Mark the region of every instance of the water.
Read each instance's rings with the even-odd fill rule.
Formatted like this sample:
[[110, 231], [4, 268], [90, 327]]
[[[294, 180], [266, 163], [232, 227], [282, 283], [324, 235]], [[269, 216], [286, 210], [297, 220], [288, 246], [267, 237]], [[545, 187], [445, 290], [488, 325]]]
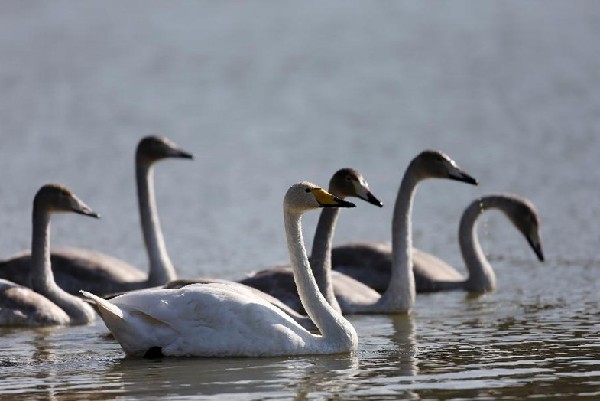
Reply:
[[[178, 399], [183, 398], [252, 399], [600, 399], [600, 289], [597, 257], [600, 173], [598, 167], [600, 114], [599, 73], [600, 5], [592, 1], [560, 2], [321, 2], [59, 2], [20, 1], [0, 5], [0, 86], [1, 158], [0, 215], [2, 256], [29, 247], [31, 197], [41, 184], [54, 180], [68, 185], [103, 216], [102, 221], [62, 215], [53, 220], [52, 245], [90, 247], [114, 255], [143, 268], [146, 264], [139, 232], [133, 185], [133, 148], [142, 135], [160, 131], [197, 156], [193, 162], [167, 161], [156, 167], [156, 185], [159, 209], [168, 249], [181, 277], [202, 275], [235, 279], [252, 270], [287, 260], [280, 201], [287, 186], [303, 179], [325, 185], [333, 172], [344, 165], [358, 168], [387, 207], [380, 209], [364, 204], [341, 215], [335, 241], [388, 240], [391, 208], [402, 173], [412, 157], [426, 147], [442, 149], [482, 183], [478, 188], [441, 180], [423, 183], [418, 190], [413, 217], [414, 243], [457, 266], [462, 265], [455, 238], [460, 212], [476, 196], [492, 192], [516, 192], [537, 204], [547, 262], [539, 264], [525, 242], [499, 213], [488, 212], [480, 225], [481, 242], [498, 274], [498, 291], [479, 298], [455, 293], [419, 296], [413, 317], [362, 316], [350, 318], [360, 336], [359, 353], [349, 356], [248, 359], [179, 359], [152, 361], [127, 359], [101, 323], [83, 327], [0, 331], [0, 399]], [[305, 231], [310, 237], [317, 213], [305, 217]]]

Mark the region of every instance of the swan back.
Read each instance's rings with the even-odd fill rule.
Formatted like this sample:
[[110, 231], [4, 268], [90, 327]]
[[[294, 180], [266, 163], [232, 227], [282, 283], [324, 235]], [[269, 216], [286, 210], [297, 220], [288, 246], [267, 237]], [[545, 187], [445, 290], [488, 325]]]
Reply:
[[26, 287], [11, 282], [7, 280], [0, 279], [0, 327], [39, 327], [69, 324], [70, 320], [69, 316], [58, 306], [43, 296]]

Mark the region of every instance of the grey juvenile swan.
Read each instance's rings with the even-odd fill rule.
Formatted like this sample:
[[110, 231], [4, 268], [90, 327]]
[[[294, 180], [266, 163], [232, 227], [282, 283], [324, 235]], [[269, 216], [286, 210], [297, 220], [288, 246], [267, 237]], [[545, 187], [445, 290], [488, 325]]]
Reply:
[[[438, 151], [426, 150], [417, 155], [410, 163], [404, 175], [399, 188], [394, 208], [392, 223], [392, 241], [391, 274], [388, 278], [386, 290], [381, 295], [371, 288], [368, 293], [359, 291], [353, 286], [343, 287], [339, 285], [335, 287], [337, 300], [345, 314], [360, 313], [409, 313], [414, 305], [415, 291], [415, 285], [412, 264], [412, 241], [411, 218], [412, 205], [417, 185], [420, 181], [430, 178], [442, 178], [460, 181], [475, 185], [477, 181], [458, 167], [456, 163], [446, 155]], [[340, 265], [340, 259], [354, 263], [362, 260], [365, 253], [372, 254], [372, 245], [368, 243], [356, 243], [337, 247], [333, 251], [333, 263]]]
[[[429, 292], [453, 290], [462, 290], [479, 293], [493, 291], [496, 287], [496, 275], [480, 247], [477, 235], [477, 219], [485, 210], [496, 209], [503, 213], [527, 241], [540, 261], [544, 260], [539, 229], [539, 218], [534, 206], [530, 201], [516, 195], [506, 194], [492, 194], [475, 199], [464, 211], [459, 224], [459, 244], [468, 274], [467, 278], [443, 261], [428, 253], [413, 248], [414, 270], [417, 292]], [[367, 259], [354, 258], [353, 263], [342, 253], [337, 255], [341, 258], [339, 267], [341, 271], [365, 283], [380, 292], [385, 291], [385, 283], [390, 280], [391, 252], [384, 247], [370, 249], [365, 248], [363, 255]], [[336, 256], [334, 249], [334, 261]]]
[[[334, 294], [334, 286], [339, 283], [344, 283], [349, 280], [357, 287], [364, 287], [364, 285], [349, 277], [344, 277], [339, 273], [333, 273], [335, 277], [332, 281], [331, 260], [331, 251], [334, 231], [339, 213], [339, 208], [324, 208], [321, 212], [313, 240], [312, 253], [310, 259], [312, 271], [321, 292], [330, 305], [336, 310], [341, 311]], [[295, 284], [292, 270], [287, 266], [279, 266], [272, 269], [261, 270], [239, 281], [244, 284], [258, 289], [278, 299], [291, 308], [300, 313], [305, 313]], [[334, 173], [330, 180], [328, 191], [332, 194], [342, 199], [349, 197], [357, 197], [382, 208], [383, 204], [371, 193], [367, 182], [359, 172], [350, 168], [343, 168]], [[367, 287], [362, 291], [368, 291]]]
[[[158, 217], [155, 200], [152, 168], [154, 163], [165, 158], [182, 158], [191, 159], [192, 155], [182, 150], [169, 140], [159, 136], [146, 136], [138, 144], [135, 157], [136, 179], [140, 218], [144, 240], [149, 260], [149, 271], [147, 275], [123, 261], [105, 254], [86, 249], [70, 248], [54, 250], [51, 255], [52, 266], [57, 284], [66, 291], [75, 295], [82, 289], [102, 295], [161, 285], [176, 278], [176, 272], [167, 253]], [[30, 256], [27, 251], [9, 260], [0, 261], [0, 277], [27, 286], [29, 279], [28, 267]]]
[[50, 218], [52, 214], [62, 212], [72, 212], [93, 217], [99, 217], [70, 191], [61, 185], [49, 184], [42, 187], [35, 196], [33, 204], [32, 223], [32, 248], [31, 266], [20, 266], [30, 272], [30, 288], [0, 278], [0, 326], [27, 326], [34, 327], [58, 325], [69, 325], [84, 324], [94, 321], [96, 315], [91, 306], [76, 296], [67, 293], [56, 285], [51, 268], [50, 255]]
[[286, 193], [283, 205], [286, 236], [290, 258], [301, 299], [309, 315], [319, 328], [320, 334], [311, 334], [278, 308], [258, 297], [251, 291], [241, 291], [239, 285], [232, 286], [227, 283], [199, 284], [189, 285], [179, 289], [149, 289], [131, 292], [108, 301], [86, 292], [82, 294], [95, 302], [104, 321], [128, 355], [141, 356], [149, 352], [166, 356], [257, 357], [293, 355], [349, 353], [356, 351], [358, 343], [357, 333], [350, 323], [329, 305], [321, 293], [311, 272], [302, 237], [301, 217], [304, 212], [321, 207], [353, 207], [352, 203], [337, 198], [313, 184], [303, 182], [292, 186]]

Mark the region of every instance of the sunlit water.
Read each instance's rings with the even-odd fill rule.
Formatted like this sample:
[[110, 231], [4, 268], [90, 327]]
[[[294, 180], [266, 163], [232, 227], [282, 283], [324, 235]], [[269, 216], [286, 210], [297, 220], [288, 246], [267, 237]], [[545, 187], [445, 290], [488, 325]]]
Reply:
[[[31, 197], [39, 185], [52, 180], [66, 184], [104, 217], [98, 222], [76, 216], [57, 216], [52, 225], [53, 244], [99, 249], [144, 268], [146, 261], [139, 232], [133, 185], [133, 151], [140, 136], [161, 131], [196, 156], [194, 161], [166, 161], [155, 168], [158, 205], [168, 249], [181, 277], [209, 276], [233, 279], [287, 258], [282, 225], [281, 199], [288, 185], [306, 179], [325, 186], [331, 173], [344, 165], [360, 169], [386, 207], [380, 210], [363, 203], [341, 214], [335, 241], [388, 240], [392, 205], [402, 173], [412, 157], [424, 148], [442, 149], [482, 183], [478, 188], [440, 180], [422, 183], [414, 200], [414, 244], [461, 267], [456, 235], [460, 212], [476, 196], [492, 192], [517, 192], [535, 203], [540, 214], [546, 263], [541, 264], [502, 215], [490, 211], [479, 225], [480, 240], [498, 274], [498, 291], [481, 297], [452, 293], [418, 296], [413, 317], [363, 316], [350, 318], [360, 336], [357, 355], [254, 359], [127, 359], [101, 323], [83, 327], [0, 331], [0, 399], [212, 398], [217, 399], [600, 399], [599, 217], [600, 83], [600, 5], [596, 2], [350, 2], [59, 2], [26, 1], [0, 4], [0, 167], [3, 172], [0, 192], [1, 254], [7, 256], [29, 246]], [[317, 213], [305, 216], [305, 233], [310, 238]]]

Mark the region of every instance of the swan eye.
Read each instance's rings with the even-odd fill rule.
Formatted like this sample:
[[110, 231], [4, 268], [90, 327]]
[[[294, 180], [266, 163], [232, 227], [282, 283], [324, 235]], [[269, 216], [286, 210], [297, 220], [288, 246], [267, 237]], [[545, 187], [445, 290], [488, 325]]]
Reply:
[[305, 191], [306, 193], [310, 193], [311, 191], [311, 189], [310, 188], [306, 188]]

